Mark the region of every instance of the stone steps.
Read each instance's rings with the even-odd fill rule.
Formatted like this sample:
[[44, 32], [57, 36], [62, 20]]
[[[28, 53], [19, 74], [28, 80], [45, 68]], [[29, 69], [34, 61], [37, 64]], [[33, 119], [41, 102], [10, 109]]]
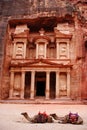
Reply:
[[27, 100], [29, 99], [24, 100], [26, 99], [22, 100], [0, 100], [0, 103], [15, 104], [56, 104], [67, 105], [71, 105], [69, 104], [74, 105], [75, 105], [79, 104], [77, 105], [81, 104], [79, 105], [83, 104], [87, 104], [87, 100], [81, 100], [83, 101], [78, 100], [64, 99], [57, 99], [53, 100], [49, 99], [51, 100], [43, 99], [35, 99], [29, 100], [31, 99]]

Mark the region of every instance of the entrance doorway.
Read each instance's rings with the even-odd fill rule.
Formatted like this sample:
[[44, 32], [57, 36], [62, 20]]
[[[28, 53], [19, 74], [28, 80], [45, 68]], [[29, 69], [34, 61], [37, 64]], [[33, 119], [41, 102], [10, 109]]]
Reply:
[[44, 97], [45, 96], [46, 82], [46, 73], [44, 72], [36, 72], [35, 79], [35, 85], [36, 97]]
[[37, 81], [36, 90], [36, 96], [45, 96], [45, 81]]

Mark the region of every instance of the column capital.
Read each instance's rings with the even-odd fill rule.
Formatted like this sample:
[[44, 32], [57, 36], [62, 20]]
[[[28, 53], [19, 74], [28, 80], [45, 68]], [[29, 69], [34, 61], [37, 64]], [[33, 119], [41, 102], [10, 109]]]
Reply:
[[59, 39], [56, 39], [56, 43], [59, 44]]
[[50, 73], [50, 70], [44, 72], [49, 73]]
[[70, 73], [70, 68], [67, 68], [67, 73]]
[[60, 73], [60, 70], [58, 69], [57, 68], [56, 73]]
[[25, 74], [25, 71], [22, 70], [21, 73], [24, 74]]
[[35, 71], [31, 71], [32, 74], [35, 74]]

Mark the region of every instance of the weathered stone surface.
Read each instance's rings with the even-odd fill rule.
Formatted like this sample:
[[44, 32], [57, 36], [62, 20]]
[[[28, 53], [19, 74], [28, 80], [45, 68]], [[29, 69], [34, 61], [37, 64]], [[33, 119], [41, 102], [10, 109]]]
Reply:
[[[71, 95], [73, 99], [78, 97], [82, 98], [87, 99], [87, 66], [86, 68], [87, 60], [87, 48], [85, 48], [84, 43], [87, 39], [87, 34], [86, 36], [87, 30], [87, 1], [85, 0], [62, 0], [64, 1], [58, 0], [10, 0], [0, 0], [0, 78], [0, 97], [3, 98], [8, 98], [9, 94], [9, 87], [10, 82], [9, 75], [9, 65], [11, 60], [11, 56], [12, 52], [7, 50], [11, 49], [10, 42], [11, 42], [8, 36], [9, 29], [8, 25], [12, 26], [16, 26], [18, 24], [24, 24], [26, 23], [32, 32], [36, 32], [40, 30], [43, 27], [46, 31], [51, 30], [49, 31], [53, 31], [53, 28], [57, 26], [57, 24], [63, 25], [61, 24], [66, 23], [70, 24], [68, 26], [70, 33], [72, 33], [73, 37], [71, 43], [71, 47], [72, 49], [70, 50], [71, 54], [71, 61], [73, 64], [73, 68], [71, 74], [72, 79], [71, 80], [72, 87], [71, 90]], [[60, 31], [64, 31], [64, 27], [62, 25], [62, 29], [60, 29]]]

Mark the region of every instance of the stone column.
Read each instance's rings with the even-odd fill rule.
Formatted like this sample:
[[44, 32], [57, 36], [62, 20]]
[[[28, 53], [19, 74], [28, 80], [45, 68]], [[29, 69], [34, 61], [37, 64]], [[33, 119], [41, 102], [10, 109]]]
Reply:
[[25, 60], [26, 56], [26, 43], [24, 43], [24, 56], [23, 56]]
[[46, 54], [47, 44], [45, 43], [44, 55], [44, 58], [46, 58]]
[[70, 97], [70, 70], [68, 70], [67, 75], [67, 97]]
[[17, 57], [16, 56], [16, 43], [14, 41], [13, 48], [13, 58]]
[[31, 74], [31, 90], [30, 95], [30, 99], [34, 99], [34, 91], [35, 79], [35, 71], [32, 71]]
[[14, 73], [15, 72], [11, 71], [10, 78], [10, 88], [9, 97], [10, 99], [13, 98], [13, 94], [14, 82]]
[[57, 45], [56, 50], [56, 56], [58, 60], [59, 58], [59, 42], [57, 41], [56, 45], [57, 43], [56, 47]]
[[46, 99], [49, 99], [50, 93], [50, 72], [48, 72], [50, 71], [46, 72]]
[[69, 59], [70, 58], [69, 53], [69, 40], [67, 43], [67, 58]]
[[59, 71], [57, 71], [56, 74], [56, 99], [59, 98]]
[[36, 59], [38, 59], [38, 44], [36, 42]]
[[21, 89], [20, 98], [23, 99], [24, 99], [24, 93], [25, 81], [25, 72], [22, 72], [21, 79]]

